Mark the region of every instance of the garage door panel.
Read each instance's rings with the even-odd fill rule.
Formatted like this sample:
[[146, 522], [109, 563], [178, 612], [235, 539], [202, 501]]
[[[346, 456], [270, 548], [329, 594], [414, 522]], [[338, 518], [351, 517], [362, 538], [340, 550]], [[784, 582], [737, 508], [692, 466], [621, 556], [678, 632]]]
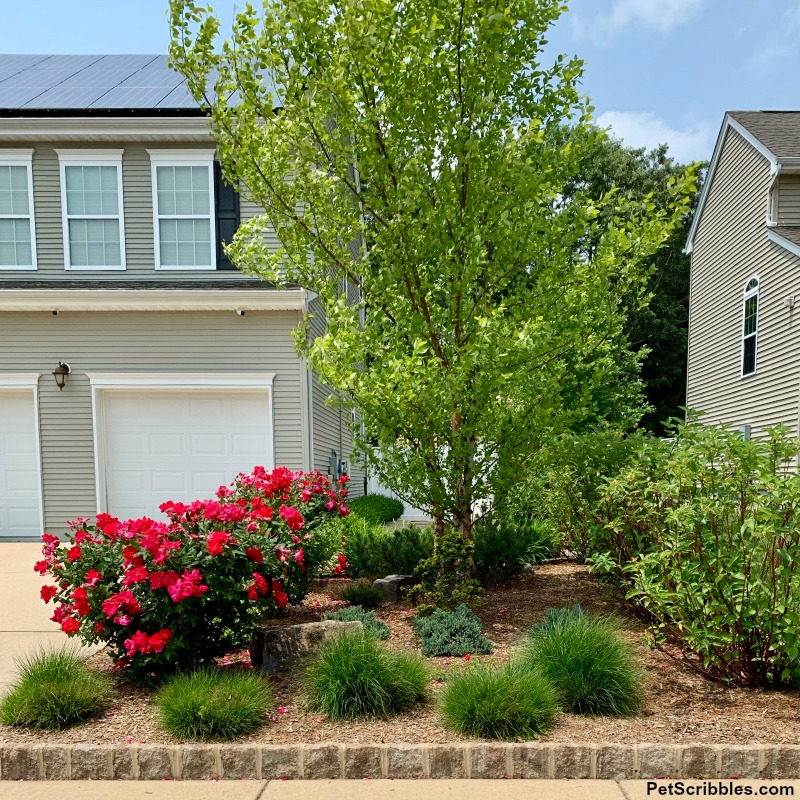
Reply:
[[105, 392], [102, 400], [106, 494], [108, 511], [113, 514], [161, 516], [157, 506], [167, 500], [188, 502], [213, 496], [219, 486], [230, 483], [238, 472], [251, 470], [257, 464], [271, 464], [271, 438], [268, 395], [262, 390], [155, 389], [142, 387], [138, 389]]
[[41, 519], [38, 446], [37, 437], [35, 394], [32, 389], [0, 389], [0, 536], [35, 536], [41, 533]]

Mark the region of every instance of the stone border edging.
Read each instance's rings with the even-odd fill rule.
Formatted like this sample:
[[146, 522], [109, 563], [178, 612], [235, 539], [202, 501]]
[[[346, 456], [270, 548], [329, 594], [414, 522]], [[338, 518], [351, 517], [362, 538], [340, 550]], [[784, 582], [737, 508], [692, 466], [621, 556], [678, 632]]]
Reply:
[[232, 744], [51, 745], [47, 744], [20, 745], [0, 744], [0, 780], [112, 780], [305, 779], [422, 778], [449, 779], [454, 778], [609, 779], [613, 780], [663, 778], [800, 778], [800, 746], [780, 745], [638, 744], [634, 745], [562, 743], [462, 743], [441, 745], [393, 744], [360, 745], [327, 743], [288, 745]]

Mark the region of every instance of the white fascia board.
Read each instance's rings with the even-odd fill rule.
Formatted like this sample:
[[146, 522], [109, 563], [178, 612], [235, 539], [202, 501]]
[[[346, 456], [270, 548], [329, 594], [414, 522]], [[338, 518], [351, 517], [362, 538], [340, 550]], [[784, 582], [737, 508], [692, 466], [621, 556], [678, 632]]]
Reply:
[[275, 373], [146, 373], [93, 373], [85, 373], [93, 388], [102, 389], [143, 387], [165, 389], [206, 388], [225, 389], [272, 389]]
[[305, 310], [307, 301], [307, 294], [303, 289], [289, 290], [258, 290], [238, 289], [234, 290], [174, 289], [55, 289], [4, 289], [0, 294], [0, 311], [262, 311]]
[[782, 236], [773, 229], [768, 229], [767, 234], [768, 240], [782, 247], [796, 256], [800, 257], [800, 246], [794, 243]]
[[0, 388], [13, 389], [31, 389], [37, 387], [40, 376], [40, 373], [16, 373], [6, 372], [0, 374]]
[[718, 136], [708, 171], [706, 175], [702, 191], [683, 252], [688, 254], [692, 253], [693, 239], [699, 223], [726, 137], [729, 128], [734, 130], [746, 140], [753, 148], [767, 159], [771, 168], [771, 173], [777, 170], [778, 160], [776, 156], [744, 127], [730, 116], [726, 114]]
[[54, 140], [67, 141], [71, 140], [92, 141], [99, 138], [120, 140], [126, 138], [139, 140], [151, 136], [153, 140], [175, 138], [195, 139], [208, 142], [212, 139], [209, 118], [193, 116], [180, 117], [111, 117], [107, 118], [93, 117], [20, 117], [0, 119], [0, 140], [15, 141], [38, 140]]

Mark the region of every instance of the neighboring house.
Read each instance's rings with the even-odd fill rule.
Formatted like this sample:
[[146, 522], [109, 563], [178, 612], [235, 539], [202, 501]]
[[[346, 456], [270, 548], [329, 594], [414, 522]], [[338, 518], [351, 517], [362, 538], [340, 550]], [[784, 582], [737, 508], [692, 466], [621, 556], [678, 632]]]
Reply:
[[800, 112], [728, 112], [723, 123], [687, 244], [691, 265], [687, 394], [687, 407], [705, 412], [705, 422], [725, 423], [742, 430], [745, 436], [762, 436], [767, 427], [782, 424], [795, 436], [799, 435], [800, 391]]
[[[324, 403], [329, 393], [296, 355], [291, 331], [316, 302], [302, 288], [279, 289], [241, 273], [226, 259], [220, 242], [229, 240], [239, 222], [260, 212], [221, 181], [207, 121], [163, 56], [0, 56], [0, 537], [33, 536], [44, 530], [63, 531], [68, 520], [105, 511], [124, 517], [154, 515], [163, 500], [203, 498], [255, 465], [321, 470], [336, 479], [341, 461], [350, 461], [350, 439], [345, 415]], [[364, 476], [351, 466], [351, 492], [360, 495]], [[70, 374], [58, 376], [60, 363], [68, 365]]]

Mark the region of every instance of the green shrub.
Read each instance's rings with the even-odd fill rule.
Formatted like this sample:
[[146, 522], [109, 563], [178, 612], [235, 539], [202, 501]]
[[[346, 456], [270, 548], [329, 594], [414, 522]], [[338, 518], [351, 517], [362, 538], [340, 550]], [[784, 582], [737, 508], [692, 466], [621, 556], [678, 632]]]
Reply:
[[354, 583], [344, 588], [340, 593], [341, 598], [352, 605], [367, 608], [374, 608], [379, 606], [383, 601], [383, 596], [381, 592], [370, 584], [364, 584]]
[[387, 566], [383, 552], [383, 542], [386, 531], [381, 525], [372, 523], [354, 514], [350, 514], [345, 519], [335, 521], [339, 534], [345, 538], [344, 552], [347, 562], [347, 576], [354, 578], [382, 576], [387, 574]]
[[396, 574], [411, 575], [416, 574], [420, 562], [433, 554], [434, 548], [433, 530], [429, 527], [407, 526], [393, 530], [385, 530], [382, 542], [383, 557], [386, 564], [387, 574]]
[[451, 610], [462, 604], [469, 604], [482, 596], [483, 592], [479, 582], [472, 577], [474, 569], [473, 556], [473, 544], [454, 529], [449, 529], [437, 538], [433, 554], [419, 563], [416, 571], [419, 581], [416, 585], [403, 590], [405, 595], [418, 603], [419, 614], [427, 614], [438, 608]]
[[404, 505], [402, 501], [382, 494], [371, 494], [360, 497], [352, 498], [348, 505], [350, 512], [373, 524], [383, 524], [394, 521], [400, 518], [404, 511]]
[[557, 554], [559, 536], [554, 526], [546, 520], [534, 518], [515, 521], [501, 517], [485, 517], [473, 527], [473, 538], [474, 548], [473, 557], [476, 573], [483, 583], [496, 585], [504, 583], [522, 571], [525, 564], [536, 564]]
[[375, 612], [365, 611], [361, 606], [355, 605], [350, 607], [341, 609], [333, 612], [326, 612], [323, 618], [327, 620], [348, 621], [358, 621], [362, 622], [364, 633], [383, 640], [389, 639], [390, 634], [390, 630], [384, 621], [376, 619]]
[[480, 621], [466, 605], [461, 605], [453, 611], [436, 610], [429, 616], [418, 617], [412, 620], [412, 629], [420, 641], [423, 655], [431, 657], [444, 656], [462, 656], [468, 654], [487, 654], [492, 652], [493, 646], [482, 634]]
[[429, 678], [428, 668], [417, 654], [394, 652], [379, 644], [374, 637], [366, 635], [344, 635], [321, 648], [309, 663], [303, 676], [303, 682], [310, 707], [332, 719], [351, 718], [359, 716], [384, 716], [410, 707], [424, 701]]
[[619, 625], [609, 618], [585, 616], [580, 607], [548, 613], [546, 620], [532, 629], [521, 656], [523, 666], [544, 676], [555, 688], [565, 708], [577, 713], [605, 715], [632, 715], [640, 710], [643, 698], [643, 674], [637, 666], [635, 656], [629, 645], [619, 637]]
[[204, 667], [190, 673], [175, 676], [158, 691], [155, 701], [161, 726], [170, 734], [185, 739], [228, 739], [251, 732], [256, 729], [266, 721], [266, 712], [273, 704], [271, 691], [268, 683], [259, 673], [252, 671], [242, 672]]
[[445, 726], [470, 736], [507, 740], [528, 740], [536, 737], [548, 729], [559, 710], [557, 694], [551, 684], [538, 673], [509, 664], [499, 667], [473, 664], [456, 676], [449, 679], [442, 695], [441, 712]]
[[738, 431], [719, 426], [677, 425], [673, 441], [645, 449], [617, 479], [609, 480], [601, 495], [608, 518], [603, 542], [592, 559], [593, 568], [617, 579], [653, 621], [651, 630], [658, 646], [667, 640], [679, 641], [687, 664], [710, 678], [731, 684], [770, 687], [800, 685], [800, 477], [792, 468], [797, 462], [800, 445], [776, 428], [763, 440], [744, 440]]
[[86, 657], [65, 649], [50, 651], [41, 651], [24, 659], [18, 664], [19, 675], [0, 705], [0, 723], [9, 726], [23, 726], [49, 730], [59, 730], [102, 712], [109, 703], [111, 695], [110, 681], [106, 676], [88, 669]]

